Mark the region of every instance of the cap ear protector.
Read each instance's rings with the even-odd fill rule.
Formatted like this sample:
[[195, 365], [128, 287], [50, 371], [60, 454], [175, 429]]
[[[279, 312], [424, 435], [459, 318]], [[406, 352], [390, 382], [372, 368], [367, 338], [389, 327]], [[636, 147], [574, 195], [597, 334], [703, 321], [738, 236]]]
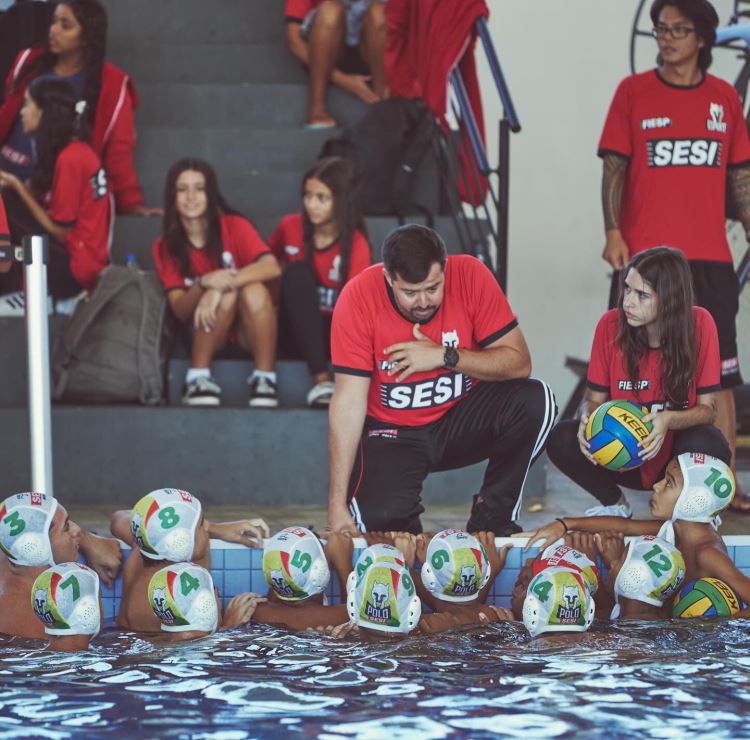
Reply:
[[9, 496], [0, 505], [0, 548], [12, 563], [19, 566], [36, 567], [44, 565], [54, 566], [54, 560], [50, 535], [51, 526], [59, 504], [56, 499], [43, 493], [25, 492]]
[[263, 553], [263, 570], [266, 581], [278, 598], [284, 601], [301, 601], [324, 591], [330, 581], [330, 571], [324, 551], [319, 540], [312, 531], [303, 527], [290, 527], [282, 530], [266, 541]]
[[529, 584], [523, 607], [523, 618], [524, 624], [532, 637], [549, 632], [582, 632], [588, 630], [593, 621], [595, 613], [595, 603], [580, 574], [565, 568], [547, 568], [535, 576]]
[[489, 561], [483, 546], [476, 537], [461, 530], [449, 529], [436, 534], [429, 543], [426, 555], [426, 561], [422, 566], [421, 577], [426, 589], [438, 599], [450, 602], [464, 602], [476, 599], [489, 580], [491, 572]]
[[95, 635], [101, 630], [101, 612], [99, 598], [100, 585], [98, 575], [91, 569], [79, 563], [63, 563], [48, 568], [35, 579], [31, 591], [31, 605], [36, 615], [44, 626], [46, 634], [54, 636]]

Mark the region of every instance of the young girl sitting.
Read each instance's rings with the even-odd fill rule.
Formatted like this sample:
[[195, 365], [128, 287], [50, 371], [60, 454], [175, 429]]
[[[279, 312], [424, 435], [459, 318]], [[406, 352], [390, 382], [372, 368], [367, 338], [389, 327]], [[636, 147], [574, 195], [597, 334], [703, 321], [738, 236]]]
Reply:
[[199, 406], [219, 406], [221, 389], [210, 374], [210, 364], [215, 354], [229, 341], [236, 341], [242, 349], [251, 351], [255, 362], [255, 370], [248, 380], [251, 390], [249, 402], [250, 407], [277, 407], [278, 399], [274, 365], [276, 345], [276, 317], [270, 293], [265, 283], [281, 275], [279, 264], [250, 223], [229, 206], [220, 193], [215, 172], [207, 162], [196, 159], [184, 159], [174, 164], [168, 172], [165, 189], [165, 210], [163, 232], [153, 245], [153, 259], [172, 311], [179, 321], [192, 324], [191, 362], [185, 380], [183, 404]]
[[85, 103], [78, 103], [70, 85], [62, 80], [41, 78], [35, 81], [27, 89], [21, 114], [25, 131], [34, 135], [36, 158], [28, 186], [16, 176], [6, 171], [0, 171], [0, 186], [13, 190], [19, 198], [6, 201], [11, 233], [15, 241], [28, 234], [46, 232], [51, 239], [48, 269], [48, 284], [51, 295], [57, 299], [71, 298], [84, 290], [94, 289], [102, 269], [109, 263], [110, 229], [113, 207], [106, 176], [98, 156], [87, 142], [88, 131], [84, 115]]
[[[717, 330], [711, 315], [704, 309], [693, 305], [692, 279], [688, 263], [677, 249], [659, 247], [638, 253], [624, 270], [619, 307], [604, 314], [598, 323], [594, 337], [580, 422], [575, 420], [564, 420], [551, 431], [547, 445], [548, 456], [560, 470], [599, 500], [600, 505], [587, 511], [587, 515], [631, 516], [631, 510], [620, 488], [648, 489], [663, 476], [666, 464], [673, 455], [697, 449], [721, 458], [728, 447], [724, 437], [713, 424], [716, 415], [715, 394], [720, 388], [720, 364]], [[644, 421], [651, 421], [654, 430], [641, 442], [642, 467], [624, 472], [609, 470], [599, 465], [591, 454], [584, 433], [589, 415], [601, 404], [610, 399], [626, 399], [649, 409]]]
[[371, 254], [355, 196], [352, 169], [346, 161], [336, 156], [322, 160], [304, 176], [302, 186], [303, 212], [285, 216], [269, 238], [269, 245], [283, 265], [281, 296], [281, 314], [282, 334], [291, 354], [302, 357], [307, 363], [314, 385], [307, 397], [308, 405], [315, 407], [327, 407], [333, 393], [333, 383], [329, 367], [331, 318], [338, 294], [346, 282], [370, 265]]

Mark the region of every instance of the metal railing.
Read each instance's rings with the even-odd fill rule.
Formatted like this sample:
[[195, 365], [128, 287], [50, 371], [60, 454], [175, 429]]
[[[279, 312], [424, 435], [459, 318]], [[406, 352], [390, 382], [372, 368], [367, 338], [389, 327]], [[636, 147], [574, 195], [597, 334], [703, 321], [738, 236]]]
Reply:
[[25, 314], [27, 345], [28, 396], [31, 463], [31, 486], [30, 490], [54, 496], [53, 479], [50, 388], [49, 340], [47, 286], [48, 240], [47, 236], [29, 236], [24, 238], [22, 248], [0, 248], [0, 261], [18, 261], [24, 264]]
[[[498, 154], [496, 166], [491, 165], [460, 71], [456, 68], [451, 72], [450, 79], [453, 96], [450, 102], [452, 112], [459, 130], [446, 137], [443, 160], [447, 165], [450, 181], [470, 197], [466, 200], [469, 216], [461, 203], [451, 203], [450, 208], [463, 249], [485, 261], [495, 274], [503, 289], [507, 291], [508, 269], [508, 251], [510, 134], [521, 132], [521, 125], [485, 18], [479, 18], [475, 27], [490, 70], [504, 112], [498, 124]], [[471, 195], [482, 194], [486, 191], [486, 198], [476, 198]]]

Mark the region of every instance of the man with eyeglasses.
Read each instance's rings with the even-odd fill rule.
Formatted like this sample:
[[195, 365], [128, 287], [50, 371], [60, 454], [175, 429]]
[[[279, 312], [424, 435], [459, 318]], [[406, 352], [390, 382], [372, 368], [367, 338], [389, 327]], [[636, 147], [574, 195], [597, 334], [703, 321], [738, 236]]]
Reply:
[[[735, 319], [738, 309], [738, 288], [725, 229], [725, 200], [727, 187], [745, 231], [750, 231], [750, 143], [739, 96], [732, 85], [708, 73], [718, 22], [717, 12], [707, 0], [654, 0], [650, 12], [658, 47], [657, 68], [625, 78], [616, 90], [597, 150], [603, 161], [602, 201], [607, 241], [602, 256], [614, 269], [609, 307], [616, 305], [621, 271], [633, 255], [653, 246], [666, 245], [682, 249], [690, 264], [697, 302], [711, 313], [717, 325], [720, 345], [722, 390], [718, 394], [716, 424], [730, 443], [734, 468], [736, 425], [733, 387], [742, 383], [738, 360]], [[740, 496], [737, 508], [750, 512], [750, 500]]]

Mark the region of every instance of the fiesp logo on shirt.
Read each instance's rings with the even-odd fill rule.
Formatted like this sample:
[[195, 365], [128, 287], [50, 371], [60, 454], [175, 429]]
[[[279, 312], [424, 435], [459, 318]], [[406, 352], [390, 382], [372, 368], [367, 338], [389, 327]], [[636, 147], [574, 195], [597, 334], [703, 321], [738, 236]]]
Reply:
[[720, 167], [722, 144], [719, 140], [705, 139], [652, 139], [647, 142], [647, 154], [648, 166], [657, 168], [673, 166], [704, 167]]
[[387, 408], [396, 409], [415, 409], [439, 406], [456, 400], [468, 393], [472, 386], [471, 378], [461, 373], [451, 373], [437, 376], [428, 380], [409, 383], [382, 383], [380, 389], [381, 405]]

